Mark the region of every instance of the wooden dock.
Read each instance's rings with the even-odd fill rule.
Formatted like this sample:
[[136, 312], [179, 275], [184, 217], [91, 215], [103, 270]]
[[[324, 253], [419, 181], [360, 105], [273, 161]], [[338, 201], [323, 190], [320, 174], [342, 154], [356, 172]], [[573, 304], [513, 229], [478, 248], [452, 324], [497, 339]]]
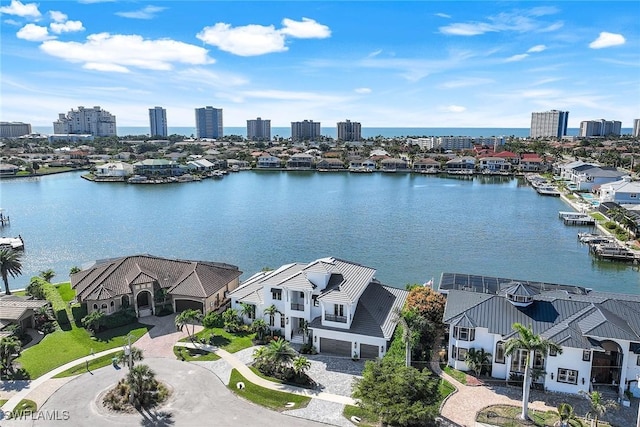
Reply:
[[595, 225], [595, 219], [587, 214], [582, 213], [578, 212], [572, 212], [560, 211], [559, 216], [563, 221], [565, 225]]

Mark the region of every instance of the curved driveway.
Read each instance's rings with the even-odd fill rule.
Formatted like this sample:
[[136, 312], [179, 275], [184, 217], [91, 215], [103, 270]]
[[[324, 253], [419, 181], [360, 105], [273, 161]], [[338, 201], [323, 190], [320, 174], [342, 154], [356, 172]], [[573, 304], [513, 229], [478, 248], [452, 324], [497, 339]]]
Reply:
[[[285, 427], [318, 427], [324, 424], [285, 415], [272, 411], [238, 398], [230, 392], [214, 373], [193, 363], [185, 363], [177, 360], [150, 358], [144, 362], [156, 372], [156, 377], [172, 388], [173, 392], [168, 401], [157, 411], [124, 415], [109, 413], [97, 404], [99, 395], [115, 385], [126, 373], [126, 369], [116, 369], [111, 366], [95, 370], [92, 374], [86, 373], [77, 377], [60, 388], [40, 409], [42, 415], [57, 416], [58, 420], [3, 420], [1, 426], [51, 425], [87, 427], [128, 426], [140, 425], [145, 426], [162, 426], [167, 425], [200, 427], [206, 425], [212, 425], [224, 427], [241, 425], [250, 426], [261, 425]], [[69, 418], [64, 420], [65, 414], [66, 410]]]

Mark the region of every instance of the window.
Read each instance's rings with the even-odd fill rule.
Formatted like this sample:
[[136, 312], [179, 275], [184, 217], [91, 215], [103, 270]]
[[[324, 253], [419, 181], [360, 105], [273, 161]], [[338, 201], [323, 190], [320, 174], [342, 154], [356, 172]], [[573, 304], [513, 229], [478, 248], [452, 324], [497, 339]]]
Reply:
[[107, 309], [107, 305], [108, 304], [104, 303], [101, 305], [101, 309], [103, 310], [106, 310]]
[[553, 357], [557, 356], [557, 352], [555, 348], [553, 348], [553, 347], [549, 349], [549, 356], [553, 356]]
[[459, 348], [458, 351], [457, 360], [462, 361], [464, 361], [467, 353], [468, 353], [468, 349], [464, 348]]
[[638, 355], [636, 361], [636, 365], [639, 366], [640, 366], [640, 355]]
[[499, 341], [496, 345], [495, 356], [494, 360], [496, 364], [497, 363], [504, 364], [505, 362], [505, 353], [504, 346], [505, 342]]
[[98, 305], [97, 304], [93, 304], [93, 308], [94, 310], [98, 310]]
[[475, 339], [475, 329], [473, 328], [459, 327], [454, 327], [454, 338], [464, 341], [474, 341]]
[[631, 193], [630, 196], [630, 198], [637, 198], [637, 193]]
[[273, 300], [282, 300], [282, 290], [280, 289], [272, 288], [271, 291]]
[[[513, 354], [511, 362], [511, 371], [516, 372], [524, 373], [527, 361], [528, 356], [528, 352], [524, 349], [520, 349]], [[544, 369], [544, 358], [540, 352], [536, 351], [534, 355], [533, 362], [533, 368], [538, 369]]]
[[317, 294], [312, 296], [313, 306], [315, 307], [319, 307], [319, 303]]
[[299, 292], [299, 298], [304, 299], [304, 292]]
[[557, 380], [558, 382], [572, 384], [577, 384], [578, 371], [576, 370], [572, 370], [561, 368], [558, 369]]
[[335, 304], [334, 307], [334, 315], [337, 316], [344, 316], [344, 307], [343, 305]]
[[[455, 360], [456, 358], [457, 360], [457, 347], [454, 345], [452, 345], [451, 354], [451, 358]], [[640, 359], [640, 356], [639, 357]]]
[[280, 326], [281, 328], [285, 328], [285, 317], [284, 315], [280, 315]]
[[274, 325], [275, 327], [275, 316], [269, 316], [269, 326], [273, 327]]
[[583, 350], [583, 354], [582, 359], [584, 361], [590, 361], [591, 359], [591, 351], [589, 350]]

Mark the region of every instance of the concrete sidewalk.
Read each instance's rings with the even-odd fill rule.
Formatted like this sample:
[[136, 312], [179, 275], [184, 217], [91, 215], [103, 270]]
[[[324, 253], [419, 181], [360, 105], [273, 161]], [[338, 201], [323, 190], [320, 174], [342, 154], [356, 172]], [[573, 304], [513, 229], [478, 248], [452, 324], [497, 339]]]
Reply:
[[280, 384], [269, 381], [257, 375], [245, 364], [232, 354], [222, 349], [206, 344], [193, 344], [189, 342], [177, 342], [176, 346], [191, 348], [214, 352], [230, 365], [241, 373], [249, 382], [271, 390], [284, 392], [308, 397], [341, 404], [348, 405], [357, 405], [356, 401], [350, 397], [303, 388], [284, 384]]

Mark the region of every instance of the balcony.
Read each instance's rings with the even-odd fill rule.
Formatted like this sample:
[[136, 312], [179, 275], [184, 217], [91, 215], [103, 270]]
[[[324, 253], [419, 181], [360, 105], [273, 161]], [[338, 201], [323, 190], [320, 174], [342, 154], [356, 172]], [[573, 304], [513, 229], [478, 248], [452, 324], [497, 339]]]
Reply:
[[304, 311], [304, 304], [295, 303], [291, 303], [291, 310], [298, 311]]
[[341, 323], [347, 323], [347, 317], [345, 316], [340, 316], [333, 314], [325, 313], [325, 320], [328, 321], [336, 322]]

